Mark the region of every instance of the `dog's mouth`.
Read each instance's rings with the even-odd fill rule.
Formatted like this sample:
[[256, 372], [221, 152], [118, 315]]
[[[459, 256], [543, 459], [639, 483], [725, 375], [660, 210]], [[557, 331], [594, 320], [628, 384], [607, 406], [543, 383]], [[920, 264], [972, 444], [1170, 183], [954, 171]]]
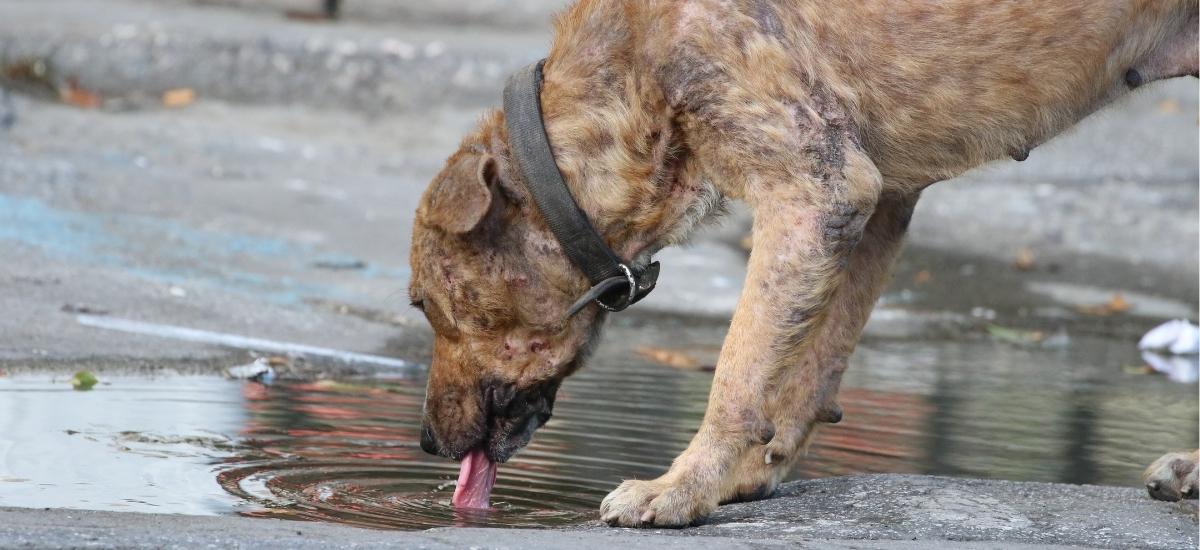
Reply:
[[456, 456], [438, 445], [428, 426], [422, 433], [422, 448], [429, 452], [460, 460], [460, 473], [452, 501], [455, 507], [485, 509], [489, 507], [490, 496], [496, 480], [498, 465], [507, 461], [520, 449], [528, 444], [536, 430], [549, 421], [559, 383], [557, 379], [518, 391], [507, 385], [489, 385], [484, 392], [484, 409], [488, 414], [479, 442], [463, 454]]

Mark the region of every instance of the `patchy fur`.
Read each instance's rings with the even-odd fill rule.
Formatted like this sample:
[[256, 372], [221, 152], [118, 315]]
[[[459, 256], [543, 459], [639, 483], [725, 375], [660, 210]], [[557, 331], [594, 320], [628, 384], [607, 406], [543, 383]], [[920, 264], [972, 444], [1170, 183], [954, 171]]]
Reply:
[[[704, 423], [690, 444], [660, 479], [624, 482], [602, 502], [601, 518], [614, 525], [684, 526], [706, 515], [720, 502], [768, 495], [802, 453], [817, 425], [842, 419], [836, 396], [842, 373], [897, 252], [921, 189], [995, 158], [1025, 158], [1034, 148], [1130, 90], [1158, 79], [1197, 73], [1197, 0], [1048, 0], [1037, 2], [878, 0], [827, 2], [812, 0], [581, 0], [558, 18], [541, 97], [544, 121], [557, 162], [576, 200], [611, 248], [627, 260], [642, 261], [659, 248], [681, 242], [729, 198], [745, 200], [754, 211], [754, 245], [744, 289], [719, 359]], [[558, 382], [580, 366], [604, 319], [597, 307], [565, 320], [564, 311], [588, 286], [584, 275], [569, 263], [530, 200], [523, 177], [511, 168], [502, 112], [487, 114], [423, 196], [414, 227], [412, 298], [424, 309], [437, 335], [425, 413], [432, 451], [454, 458], [483, 445], [494, 460], [506, 460], [548, 414]], [[496, 405], [501, 400], [528, 404], [520, 410]]]

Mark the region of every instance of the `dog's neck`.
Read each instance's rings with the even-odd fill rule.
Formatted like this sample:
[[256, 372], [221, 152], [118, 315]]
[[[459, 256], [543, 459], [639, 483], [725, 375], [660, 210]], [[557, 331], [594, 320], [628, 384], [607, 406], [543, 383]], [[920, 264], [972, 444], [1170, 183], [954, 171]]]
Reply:
[[[556, 162], [577, 203], [613, 251], [625, 261], [639, 262], [663, 247], [684, 241], [699, 223], [719, 210], [722, 198], [715, 188], [700, 175], [698, 167], [691, 162], [674, 123], [674, 116], [653, 76], [633, 68], [634, 35], [623, 17], [608, 15], [588, 20], [593, 27], [558, 33], [545, 65], [541, 101], [543, 120]], [[507, 136], [498, 131], [498, 144], [507, 153]]]

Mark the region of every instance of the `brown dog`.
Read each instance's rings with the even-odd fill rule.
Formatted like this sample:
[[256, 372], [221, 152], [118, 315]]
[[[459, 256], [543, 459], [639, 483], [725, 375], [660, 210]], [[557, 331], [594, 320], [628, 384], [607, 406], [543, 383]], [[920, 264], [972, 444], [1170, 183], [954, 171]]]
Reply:
[[[582, 0], [561, 17], [546, 65], [541, 105], [555, 159], [577, 202], [613, 251], [637, 266], [663, 247], [681, 242], [727, 198], [743, 199], [754, 211], [754, 245], [745, 286], [719, 359], [705, 420], [689, 446], [658, 480], [624, 482], [602, 502], [602, 519], [617, 526], [680, 526], [706, 515], [720, 502], [768, 495], [802, 454], [818, 422], [838, 422], [842, 413], [835, 399], [843, 371], [891, 266], [922, 188], [1002, 156], [1023, 159], [1031, 149], [1141, 84], [1197, 72], [1197, 0], [1045, 0], [1037, 2], [882, 0], [831, 2], [812, 0]], [[558, 384], [581, 365], [606, 315], [595, 305], [568, 319], [566, 310], [590, 285], [553, 238], [512, 161], [502, 113], [492, 112], [466, 140], [422, 197], [413, 234], [411, 296], [425, 312], [436, 334], [425, 409], [423, 448], [456, 459], [481, 446], [491, 461], [505, 461], [548, 418]]]

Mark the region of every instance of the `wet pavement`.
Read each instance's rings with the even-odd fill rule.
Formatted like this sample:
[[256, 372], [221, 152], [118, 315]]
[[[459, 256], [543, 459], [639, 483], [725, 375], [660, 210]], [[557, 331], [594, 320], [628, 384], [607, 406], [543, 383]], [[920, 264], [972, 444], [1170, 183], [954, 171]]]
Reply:
[[[422, 453], [417, 442], [424, 385], [422, 372], [313, 380], [290, 374], [270, 385], [202, 375], [161, 372], [154, 377], [107, 374], [91, 392], [72, 392], [65, 376], [33, 371], [0, 378], [0, 464], [0, 505], [197, 514], [226, 514], [322, 521], [377, 528], [418, 529], [441, 526], [544, 527], [578, 525], [593, 520], [600, 499], [621, 479], [656, 477], [685, 444], [701, 418], [723, 325], [693, 319], [660, 318], [615, 322], [594, 363], [563, 385], [553, 419], [517, 458], [501, 467], [490, 513], [460, 512], [449, 507], [457, 465]], [[1195, 387], [1145, 373], [1135, 348], [1088, 334], [1024, 345], [998, 339], [982, 329], [951, 339], [868, 339], [859, 349], [840, 392], [846, 420], [823, 430], [808, 458], [793, 474], [794, 479], [868, 473], [914, 473], [1011, 480], [1136, 486], [1141, 470], [1164, 450], [1197, 445]], [[672, 368], [646, 358], [650, 350], [686, 357], [694, 367]]]
[[[0, 367], [0, 506], [280, 517], [399, 529], [447, 525], [551, 526], [589, 521], [600, 498], [622, 478], [657, 476], [687, 441], [703, 411], [712, 366], [744, 273], [746, 215], [740, 209], [687, 247], [664, 251], [661, 287], [644, 303], [615, 319], [593, 364], [565, 384], [555, 418], [499, 476], [496, 513], [485, 517], [456, 515], [447, 505], [455, 468], [421, 453], [415, 444], [422, 387], [421, 371], [292, 358], [274, 386], [224, 379], [225, 369], [254, 359], [246, 350], [80, 324], [81, 313], [426, 363], [430, 332], [407, 304], [407, 240], [416, 198], [475, 117], [497, 101], [502, 76], [544, 53], [550, 2], [465, 0], [402, 9], [374, 0], [352, 1], [342, 22], [308, 22], [282, 16], [304, 2], [47, 0], [0, 3], [0, 83], [14, 92], [0, 100]], [[1156, 85], [1032, 153], [1028, 162], [1001, 162], [926, 191], [914, 220], [912, 237], [843, 383], [844, 422], [824, 431], [795, 478], [880, 472], [1137, 487], [1140, 469], [1164, 451], [1197, 446], [1197, 387], [1148, 372], [1134, 345], [1141, 334], [1164, 319], [1198, 317], [1197, 88], [1194, 79]], [[98, 110], [66, 105], [40, 85], [69, 80], [103, 99]], [[52, 76], [46, 83], [11, 77], [31, 60], [50, 61]], [[686, 355], [697, 369], [675, 369], [646, 358], [645, 348]], [[86, 367], [102, 379], [92, 392], [72, 392], [66, 379]], [[159, 94], [175, 87], [193, 90], [195, 102], [167, 109]]]

